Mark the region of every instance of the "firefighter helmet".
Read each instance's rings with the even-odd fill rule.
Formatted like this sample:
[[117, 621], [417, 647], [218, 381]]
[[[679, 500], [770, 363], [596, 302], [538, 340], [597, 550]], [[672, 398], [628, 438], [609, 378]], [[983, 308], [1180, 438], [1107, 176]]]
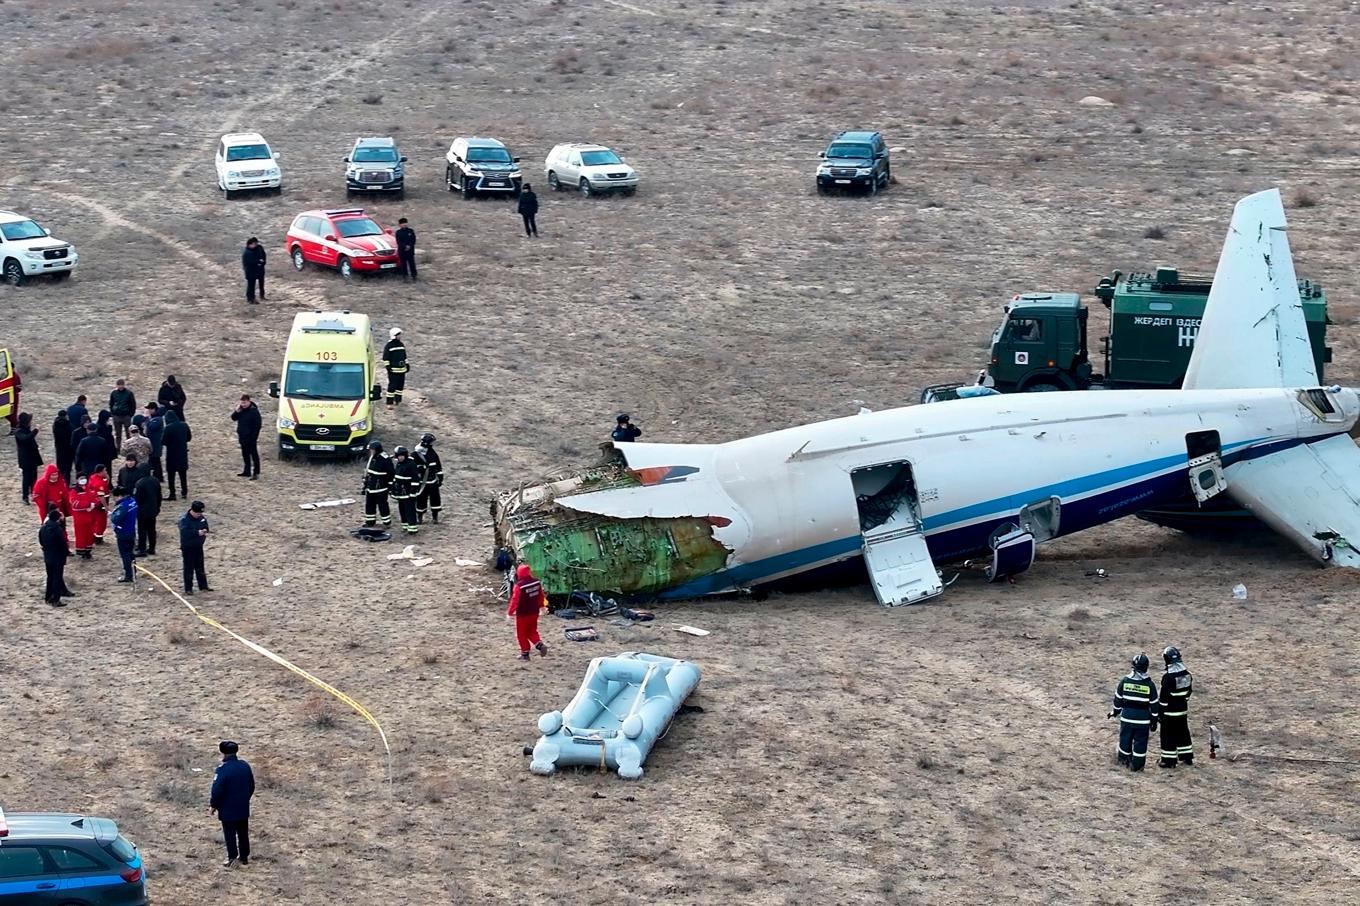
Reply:
[[1174, 663], [1180, 663], [1182, 659], [1179, 649], [1173, 646], [1169, 646], [1162, 651], [1165, 663], [1168, 666]]
[[395, 447], [393, 453], [394, 456], [405, 456], [409, 455], [408, 449], [404, 446], [400, 446]]
[[434, 445], [436, 438], [432, 433], [426, 432], [421, 437], [421, 443], [427, 446]]
[[368, 444], [368, 448], [373, 451], [378, 452], [382, 452], [383, 446], [380, 441], [374, 440]]
[[1143, 653], [1139, 653], [1131, 661], [1132, 667], [1139, 672], [1146, 672], [1149, 667], [1150, 663], [1148, 656]]

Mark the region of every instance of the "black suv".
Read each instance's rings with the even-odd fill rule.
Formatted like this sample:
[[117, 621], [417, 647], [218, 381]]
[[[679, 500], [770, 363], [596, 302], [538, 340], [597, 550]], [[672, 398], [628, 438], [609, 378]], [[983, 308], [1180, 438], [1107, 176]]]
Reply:
[[56, 813], [0, 813], [0, 906], [145, 906], [149, 903], [142, 862], [135, 846], [120, 835], [116, 824], [108, 819]]
[[821, 195], [833, 190], [861, 189], [872, 195], [888, 185], [891, 179], [890, 156], [881, 133], [865, 131], [847, 131], [839, 133], [819, 156], [822, 160], [816, 171], [816, 188]]

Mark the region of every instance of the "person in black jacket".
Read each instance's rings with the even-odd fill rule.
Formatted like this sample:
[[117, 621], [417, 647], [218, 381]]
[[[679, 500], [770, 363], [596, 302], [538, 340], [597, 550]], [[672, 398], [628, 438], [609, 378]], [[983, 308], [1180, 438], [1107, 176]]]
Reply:
[[153, 474], [145, 473], [137, 480], [132, 492], [138, 506], [137, 515], [137, 556], [154, 556], [156, 552], [157, 533], [156, 522], [162, 503], [162, 494], [159, 480]]
[[98, 431], [98, 426], [93, 422], [87, 420], [83, 436], [75, 448], [75, 466], [78, 473], [89, 475], [94, 473], [97, 466], [103, 464], [110, 459], [107, 440]]
[[260, 471], [260, 458], [258, 450], [258, 439], [262, 425], [262, 416], [257, 406], [248, 394], [243, 394], [236, 408], [231, 414], [231, 418], [235, 423], [243, 460], [243, 471], [238, 473], [238, 477], [248, 477], [252, 480], [258, 479]]
[[642, 430], [631, 422], [631, 416], [626, 413], [619, 413], [616, 418], [616, 426], [611, 433], [611, 439], [615, 442], [632, 442], [642, 435]]
[[241, 865], [248, 865], [250, 850], [248, 827], [251, 799], [255, 790], [253, 772], [249, 764], [238, 757], [239, 745], [230, 739], [219, 743], [219, 751], [222, 755], [221, 763], [215, 771], [212, 787], [209, 812], [216, 815], [221, 822], [227, 855], [223, 865], [229, 868], [239, 859]]
[[87, 400], [87, 396], [80, 393], [74, 403], [66, 409], [72, 428], [79, 427], [88, 415]]
[[72, 431], [67, 410], [59, 410], [54, 420], [52, 428], [54, 453], [58, 469], [69, 486], [71, 473], [75, 459], [75, 450], [72, 440]]
[[417, 270], [415, 257], [416, 247], [416, 233], [408, 224], [407, 218], [403, 217], [399, 219], [399, 228], [395, 234], [400, 264], [404, 279], [408, 281], [415, 281], [417, 277]]
[[180, 546], [182, 558], [184, 591], [184, 595], [192, 595], [195, 577], [200, 591], [210, 591], [207, 581], [204, 554], [204, 546], [209, 527], [204, 511], [206, 506], [202, 501], [194, 500], [179, 521]]
[[361, 488], [365, 495], [365, 514], [364, 523], [366, 527], [374, 527], [379, 520], [380, 514], [383, 526], [389, 526], [391, 522], [389, 495], [395, 472], [392, 462], [383, 452], [382, 444], [376, 440], [369, 443], [370, 454]]
[[406, 378], [409, 368], [407, 352], [400, 327], [392, 327], [390, 331], [390, 339], [383, 349], [382, 363], [387, 373], [386, 407], [398, 406], [402, 400]]
[[261, 301], [265, 301], [265, 287], [264, 283], [266, 259], [266, 251], [257, 238], [252, 236], [247, 240], [242, 253], [242, 262], [246, 283], [246, 296], [248, 304], [256, 304], [255, 291], [257, 284]]
[[37, 439], [39, 429], [32, 426], [32, 417], [29, 412], [19, 413], [15, 435], [17, 461], [21, 471], [22, 481], [21, 494], [24, 504], [29, 504], [29, 497], [37, 478], [37, 469], [43, 462]]
[[126, 385], [126, 381], [120, 378], [116, 382], [115, 389], [111, 392], [109, 402], [109, 412], [112, 417], [114, 433], [113, 441], [115, 450], [120, 449], [126, 429], [130, 426], [138, 408], [134, 394]]
[[441, 489], [444, 478], [441, 458], [434, 447], [435, 436], [428, 432], [422, 435], [420, 442], [413, 451], [413, 456], [424, 469], [424, 480], [417, 499], [417, 520], [423, 523], [426, 512], [430, 512], [433, 523], [438, 523], [442, 509]]
[[192, 433], [189, 427], [177, 414], [173, 409], [165, 413], [165, 425], [162, 435], [162, 446], [168, 494], [166, 499], [176, 501], [175, 478], [179, 477], [181, 493], [187, 498], [187, 472], [189, 465], [189, 456], [188, 445], [192, 438]]
[[537, 237], [536, 215], [539, 209], [539, 203], [536, 195], [529, 184], [524, 184], [518, 200], [517, 209], [523, 220], [526, 236]]
[[131, 494], [137, 483], [143, 476], [151, 474], [149, 463], [141, 463], [135, 454], [130, 454], [125, 458], [124, 463], [119, 470], [115, 482], [115, 487], [121, 489], [126, 493]]
[[163, 409], [174, 411], [181, 421], [185, 420], [184, 408], [186, 403], [186, 395], [182, 386], [177, 381], [175, 375], [169, 375], [159, 389], [157, 400]]
[[409, 534], [414, 534], [419, 530], [417, 508], [418, 498], [424, 479], [424, 469], [410, 455], [406, 447], [398, 445], [394, 450], [393, 457], [394, 479], [391, 492], [392, 499], [397, 501], [400, 520], [403, 528]]
[[113, 461], [117, 454], [119, 445], [116, 441], [114, 430], [111, 420], [112, 416], [110, 410], [100, 410], [96, 425], [97, 433], [106, 440], [106, 457], [103, 463], [107, 474], [112, 475], [113, 471], [112, 467]]
[[64, 582], [64, 570], [66, 562], [70, 555], [68, 539], [62, 516], [56, 504], [49, 504], [46, 516], [39, 532], [39, 540], [43, 555], [46, 572], [45, 602], [53, 606], [65, 606], [62, 598], [74, 596]]
[[1144, 770], [1149, 734], [1157, 730], [1159, 705], [1158, 692], [1155, 683], [1148, 677], [1149, 657], [1141, 653], [1132, 658], [1132, 671], [1120, 679], [1113, 697], [1111, 710], [1107, 717], [1120, 716], [1121, 732], [1117, 752], [1117, 763], [1127, 766], [1133, 773]]

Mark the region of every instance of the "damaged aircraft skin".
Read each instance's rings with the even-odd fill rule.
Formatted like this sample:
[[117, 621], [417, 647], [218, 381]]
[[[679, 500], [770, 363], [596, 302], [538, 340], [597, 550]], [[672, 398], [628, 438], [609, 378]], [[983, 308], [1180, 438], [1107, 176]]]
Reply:
[[497, 541], [533, 567], [552, 594], [594, 591], [632, 596], [689, 597], [743, 589], [861, 556], [881, 604], [918, 602], [943, 590], [936, 564], [984, 557], [993, 581], [1027, 570], [1038, 544], [1193, 494], [1202, 501], [1224, 492], [1324, 563], [1360, 567], [1351, 539], [1360, 544], [1360, 453], [1349, 436], [1360, 415], [1357, 391], [1318, 385], [1277, 189], [1243, 198], [1236, 206], [1183, 389], [986, 396], [856, 415], [718, 444], [606, 444], [607, 462], [593, 469], [503, 494], [493, 503]]

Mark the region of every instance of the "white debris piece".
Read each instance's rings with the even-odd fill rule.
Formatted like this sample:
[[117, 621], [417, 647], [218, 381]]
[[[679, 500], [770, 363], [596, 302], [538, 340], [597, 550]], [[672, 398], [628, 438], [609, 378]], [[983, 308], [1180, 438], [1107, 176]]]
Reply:
[[409, 560], [414, 559], [414, 545], [406, 545], [400, 553], [392, 554], [387, 555], [387, 559], [392, 560], [400, 560], [404, 559]]
[[433, 557], [425, 557], [411, 560], [412, 565], [416, 567], [423, 567], [428, 565], [433, 562]]
[[696, 636], [705, 636], [711, 633], [707, 630], [701, 629], [696, 627], [685, 625], [672, 627], [677, 631]]
[[272, 583], [274, 587], [281, 587], [284, 581], [282, 577], [274, 579]]
[[1248, 595], [1246, 585], [1239, 583], [1233, 587], [1232, 592], [1233, 599], [1241, 601], [1246, 600]]
[[1097, 107], [1112, 107], [1116, 105], [1112, 102], [1099, 96], [1092, 95], [1084, 97], [1078, 102], [1080, 106]]
[[476, 566], [481, 565], [479, 561], [459, 557], [454, 559], [457, 566]]
[[1226, 155], [1235, 157], [1242, 156], [1254, 156], [1256, 152], [1243, 148], [1232, 148], [1225, 152]]
[[299, 508], [303, 510], [314, 510], [320, 508], [333, 507], [352, 504], [357, 501], [353, 498], [342, 498], [299, 504]]

